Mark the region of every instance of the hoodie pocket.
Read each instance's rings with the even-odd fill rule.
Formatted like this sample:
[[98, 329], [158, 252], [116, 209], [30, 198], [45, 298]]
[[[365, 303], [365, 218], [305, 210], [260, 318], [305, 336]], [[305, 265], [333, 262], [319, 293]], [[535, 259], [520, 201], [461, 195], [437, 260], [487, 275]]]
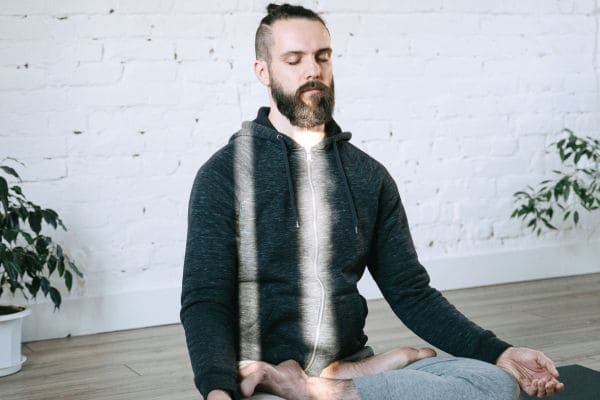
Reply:
[[336, 308], [338, 331], [340, 337], [340, 341], [346, 350], [357, 347], [358, 343], [363, 340], [363, 330], [367, 313], [366, 300], [357, 292], [340, 297], [336, 302]]

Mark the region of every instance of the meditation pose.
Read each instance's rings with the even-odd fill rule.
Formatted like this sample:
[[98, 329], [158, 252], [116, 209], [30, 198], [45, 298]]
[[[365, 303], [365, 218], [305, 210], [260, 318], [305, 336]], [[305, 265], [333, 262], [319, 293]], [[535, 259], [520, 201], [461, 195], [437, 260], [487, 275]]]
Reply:
[[[465, 317], [430, 284], [429, 276], [417, 257], [396, 183], [383, 165], [350, 142], [352, 135], [333, 120], [334, 88], [330, 34], [321, 16], [301, 6], [270, 4], [256, 32], [254, 72], [269, 93], [270, 105], [259, 109], [255, 120], [243, 122], [241, 129], [199, 168], [190, 194], [180, 317], [184, 328], [196, 386], [206, 400], [250, 398], [259, 399], [325, 399], [329, 400], [454, 399], [517, 399], [521, 390], [540, 397], [564, 390], [553, 362], [539, 351], [511, 345]], [[439, 357], [432, 348], [401, 347], [375, 356], [363, 331], [368, 310], [366, 300], [358, 292], [357, 283], [367, 268], [397, 317], [416, 335], [452, 356]]]

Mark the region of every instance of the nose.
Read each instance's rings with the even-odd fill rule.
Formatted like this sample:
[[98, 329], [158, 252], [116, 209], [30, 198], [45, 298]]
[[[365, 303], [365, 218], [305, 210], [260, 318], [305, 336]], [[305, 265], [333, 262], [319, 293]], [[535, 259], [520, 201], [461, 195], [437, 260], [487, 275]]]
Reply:
[[306, 75], [306, 80], [312, 80], [319, 79], [321, 76], [321, 67], [317, 61], [318, 60], [312, 59], [314, 58], [309, 58], [307, 63], [305, 77]]

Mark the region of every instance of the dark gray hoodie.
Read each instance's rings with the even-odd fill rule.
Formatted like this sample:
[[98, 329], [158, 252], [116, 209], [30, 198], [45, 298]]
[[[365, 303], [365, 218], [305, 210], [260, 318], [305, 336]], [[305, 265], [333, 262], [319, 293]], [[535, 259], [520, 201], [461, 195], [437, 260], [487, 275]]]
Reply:
[[326, 138], [308, 150], [287, 136], [276, 131], [267, 119], [269, 108], [260, 108], [257, 120], [244, 122], [241, 129], [198, 170], [189, 201], [188, 227], [180, 312], [197, 387], [205, 398], [212, 389], [223, 389], [240, 398], [236, 382], [238, 360], [262, 360], [274, 364], [290, 359], [298, 361], [309, 375], [316, 375], [331, 362], [361, 350], [367, 341], [363, 329], [367, 312], [366, 300], [358, 293], [357, 282], [368, 267], [384, 296], [403, 323], [423, 339], [450, 354], [493, 362], [510, 345], [467, 319], [429, 284], [429, 276], [418, 260], [396, 184], [384, 166], [349, 142], [352, 134], [342, 131], [333, 120], [326, 125]]

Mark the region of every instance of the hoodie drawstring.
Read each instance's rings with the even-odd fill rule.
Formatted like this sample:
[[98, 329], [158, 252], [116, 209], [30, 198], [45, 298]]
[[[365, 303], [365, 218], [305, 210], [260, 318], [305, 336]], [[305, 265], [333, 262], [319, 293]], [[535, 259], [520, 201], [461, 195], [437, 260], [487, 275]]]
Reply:
[[295, 195], [290, 169], [288, 156], [287, 147], [283, 139], [279, 133], [277, 137], [280, 141], [281, 146], [283, 155], [285, 162], [286, 171], [288, 183], [288, 187], [291, 201], [292, 205], [292, 209], [294, 214], [294, 218], [296, 222], [296, 228], [299, 228], [298, 213], [296, 208]]
[[358, 219], [356, 210], [355, 206], [350, 190], [348, 180], [343, 168], [336, 141], [333, 141], [334, 153], [335, 151], [337, 165], [339, 170], [343, 177], [343, 182], [344, 180], [346, 194], [351, 210], [355, 229], [355, 233], [358, 233]]
[[[333, 144], [336, 161], [337, 166], [342, 176], [346, 195], [352, 215], [355, 233], [358, 233], [358, 219], [354, 201], [351, 194], [347, 177], [344, 171], [336, 141], [333, 141]], [[299, 228], [298, 213], [296, 206], [295, 195], [290, 169], [287, 147], [280, 133], [276, 136], [279, 139], [285, 163], [288, 184], [288, 188], [294, 216], [296, 223], [296, 228]]]

